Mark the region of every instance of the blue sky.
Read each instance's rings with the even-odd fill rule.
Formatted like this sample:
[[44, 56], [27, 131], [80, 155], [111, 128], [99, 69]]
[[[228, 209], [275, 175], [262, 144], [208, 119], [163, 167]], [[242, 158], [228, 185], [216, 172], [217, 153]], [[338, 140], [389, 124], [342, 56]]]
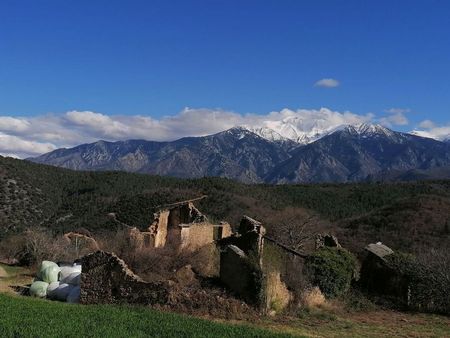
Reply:
[[[64, 114], [69, 111], [91, 111], [109, 116], [142, 115], [156, 119], [179, 114], [184, 107], [218, 109], [240, 113], [264, 114], [284, 109], [318, 109], [324, 106], [335, 111], [382, 116], [389, 109], [396, 108], [404, 113], [410, 123], [398, 125], [396, 129], [412, 130], [423, 120], [432, 120], [435, 126], [448, 126], [450, 101], [450, 1], [287, 1], [133, 1], [98, 0], [92, 1], [37, 1], [1, 0], [0, 5], [0, 117], [37, 118], [49, 113]], [[340, 84], [332, 89], [314, 85], [317, 81], [329, 78], [337, 80]]]

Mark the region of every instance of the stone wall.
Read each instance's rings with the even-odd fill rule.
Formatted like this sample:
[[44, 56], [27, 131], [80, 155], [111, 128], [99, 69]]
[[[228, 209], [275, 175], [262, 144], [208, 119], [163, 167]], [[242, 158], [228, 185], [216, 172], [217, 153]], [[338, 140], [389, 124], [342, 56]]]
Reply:
[[263, 248], [264, 244], [264, 236], [266, 231], [260, 222], [253, 219], [247, 216], [243, 216], [238, 229], [239, 237], [239, 246], [246, 254], [250, 254], [252, 251], [256, 256], [262, 257]]
[[247, 216], [243, 216], [237, 233], [218, 242], [221, 247], [220, 264], [220, 279], [224, 285], [248, 302], [255, 304], [264, 310], [270, 311], [274, 310], [278, 312], [286, 308], [292, 299], [292, 296], [286, 285], [282, 279], [280, 267], [276, 263], [277, 257], [270, 257], [271, 261], [263, 261], [263, 257], [267, 259], [267, 254], [264, 256], [264, 241], [265, 229], [261, 223]]
[[228, 245], [222, 252], [220, 258], [220, 279], [223, 284], [247, 302], [251, 304], [260, 304], [261, 300], [262, 281], [263, 281], [262, 271], [258, 268], [257, 263], [251, 261], [244, 251], [233, 245]]
[[233, 232], [230, 224], [227, 222], [222, 221], [218, 226], [219, 226], [222, 228], [222, 232], [220, 238], [216, 238], [219, 239], [226, 238], [232, 236]]
[[154, 238], [152, 245], [157, 248], [163, 247], [168, 243], [175, 246], [182, 244], [182, 236], [180, 226], [184, 224], [207, 224], [207, 218], [194, 206], [192, 202], [186, 201], [165, 207], [158, 212], [154, 214], [154, 220], [149, 227], [149, 231]]
[[152, 224], [149, 229], [149, 231], [153, 233], [154, 239], [154, 247], [164, 247], [164, 246], [166, 242], [168, 227], [169, 212], [168, 210], [164, 210], [157, 213], [155, 215], [154, 221]]
[[[225, 221], [218, 225], [214, 225], [208, 222], [206, 217], [190, 202], [188, 203], [178, 204], [167, 209], [162, 210], [154, 215], [154, 220], [149, 228], [149, 232], [154, 237], [154, 241], [150, 241], [154, 247], [159, 248], [166, 246], [168, 244], [175, 248], [184, 249], [195, 251], [203, 246], [211, 243], [215, 240], [228, 236], [232, 234], [231, 226]], [[220, 238], [216, 238], [218, 233]]]
[[218, 278], [220, 275], [220, 253], [219, 249], [215, 243], [211, 243], [202, 247], [193, 253], [190, 259], [190, 263], [194, 271], [200, 276], [206, 278]]
[[286, 285], [281, 279], [281, 275], [279, 271], [275, 271], [265, 273], [265, 291], [266, 309], [271, 310], [277, 312], [281, 311], [287, 307], [291, 301], [293, 297], [291, 293], [286, 286]]
[[81, 262], [83, 269], [81, 276], [81, 289], [80, 302], [84, 304], [120, 303], [139, 304], [149, 305], [152, 304], [166, 304], [169, 300], [172, 283], [168, 281], [164, 282], [146, 282], [132, 272], [123, 261], [114, 254], [102, 251], [98, 251], [82, 258]]
[[231, 235], [231, 227], [228, 223], [224, 223], [219, 225], [214, 225], [207, 222], [197, 223], [186, 224], [180, 225], [181, 229], [181, 249], [186, 249], [192, 251], [194, 251], [204, 246], [214, 242], [216, 239], [220, 239]]

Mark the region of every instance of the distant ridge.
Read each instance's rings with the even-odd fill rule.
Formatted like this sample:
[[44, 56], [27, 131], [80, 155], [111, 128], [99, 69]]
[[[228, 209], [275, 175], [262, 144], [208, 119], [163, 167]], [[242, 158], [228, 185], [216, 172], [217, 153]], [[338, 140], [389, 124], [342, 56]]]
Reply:
[[[406, 133], [397, 132], [380, 125], [363, 123], [354, 125], [343, 125], [323, 133], [321, 137], [311, 142], [314, 132], [304, 136], [301, 142], [297, 142], [269, 128], [255, 128], [240, 126], [212, 135], [200, 137], [188, 137], [170, 142], [160, 142], [140, 140], [133, 140], [112, 142], [100, 141], [67, 149], [59, 149], [29, 160], [36, 162], [77, 170], [116, 170], [190, 178], [208, 176], [219, 176], [238, 180], [247, 183], [263, 183], [342, 182], [364, 181], [376, 177], [388, 177], [387, 172], [404, 172], [414, 170], [424, 171], [434, 168], [444, 168], [450, 165], [450, 144]], [[435, 170], [433, 177], [444, 171]]]

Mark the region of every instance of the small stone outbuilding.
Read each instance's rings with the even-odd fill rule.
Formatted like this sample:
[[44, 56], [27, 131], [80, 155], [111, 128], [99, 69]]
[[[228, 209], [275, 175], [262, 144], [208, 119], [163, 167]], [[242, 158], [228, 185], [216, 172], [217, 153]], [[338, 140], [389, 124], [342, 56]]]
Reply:
[[381, 298], [396, 304], [402, 304], [406, 306], [408, 302], [409, 285], [408, 282], [401, 273], [391, 266], [388, 259], [394, 252], [392, 249], [380, 242], [367, 245], [365, 249], [366, 251], [366, 256], [363, 261], [360, 273], [360, 278], [359, 282], [362, 288], [371, 295]]

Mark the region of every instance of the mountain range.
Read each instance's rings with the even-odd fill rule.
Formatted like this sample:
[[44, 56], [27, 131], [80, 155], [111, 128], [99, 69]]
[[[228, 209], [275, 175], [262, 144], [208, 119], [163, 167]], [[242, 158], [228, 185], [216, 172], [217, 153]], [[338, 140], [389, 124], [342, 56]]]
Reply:
[[77, 170], [114, 170], [191, 178], [210, 176], [219, 176], [235, 179], [247, 183], [273, 183], [348, 182], [391, 179], [414, 179], [414, 173], [418, 173], [418, 178], [426, 178], [429, 171], [431, 177], [445, 178], [450, 175], [450, 143], [395, 131], [379, 125], [369, 124], [348, 125], [325, 129], [312, 127], [309, 132], [300, 130], [293, 125], [286, 123], [280, 126], [256, 128], [245, 126], [237, 127], [212, 135], [197, 137], [187, 137], [169, 142], [161, 142], [141, 140], [132, 140], [112, 142], [100, 141], [67, 149], [58, 149], [30, 160], [36, 162]]

